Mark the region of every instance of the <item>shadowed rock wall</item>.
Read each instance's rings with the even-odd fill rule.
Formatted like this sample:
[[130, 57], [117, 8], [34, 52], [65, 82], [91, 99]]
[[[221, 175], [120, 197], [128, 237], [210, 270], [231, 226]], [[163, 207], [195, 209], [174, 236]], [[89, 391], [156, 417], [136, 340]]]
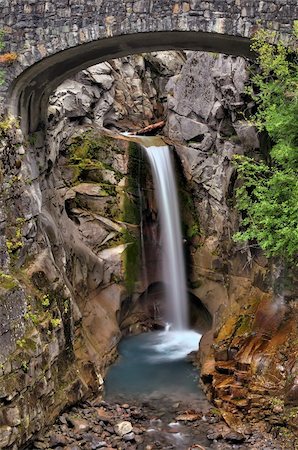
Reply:
[[254, 242], [235, 243], [232, 236], [239, 228], [239, 214], [235, 206], [235, 191], [239, 183], [233, 162], [233, 155], [243, 154], [258, 158], [266, 156], [266, 147], [254, 127], [243, 117], [250, 117], [254, 105], [246, 98], [245, 89], [249, 65], [245, 59], [197, 52], [190, 54], [180, 73], [171, 79], [167, 86], [169, 110], [166, 131], [177, 151], [192, 194], [190, 201], [186, 198], [182, 204], [182, 212], [189, 209], [193, 203], [198, 219], [197, 227], [193, 227], [188, 239], [190, 247], [190, 263], [189, 280], [192, 291], [204, 304], [213, 315], [213, 330], [203, 337], [200, 344], [201, 375], [207, 394], [214, 402], [227, 422], [236, 430], [244, 431], [247, 420], [264, 430], [265, 422], [268, 428], [284, 423], [285, 429], [295, 431], [298, 419], [295, 408], [298, 404], [297, 387], [298, 380], [297, 363], [298, 347], [297, 332], [297, 271], [295, 267], [285, 268], [282, 261], [268, 260]]
[[[100, 389], [105, 368], [116, 355], [115, 349], [121, 335], [120, 325], [122, 304], [125, 300], [125, 312], [129, 314], [129, 307], [147, 287], [144, 283], [139, 283], [137, 258], [128, 261], [126, 252], [136, 241], [133, 233], [138, 234], [138, 212], [135, 207], [135, 190], [128, 178], [130, 155], [128, 143], [102, 137], [98, 128], [104, 124], [112, 126], [119, 122], [120, 127], [133, 129], [163, 117], [165, 96], [159, 92], [158, 85], [164, 86], [169, 78], [183, 63], [181, 56], [167, 54], [167, 64], [158, 57], [148, 56], [147, 62], [141, 55], [92, 67], [60, 86], [50, 100], [47, 146], [40, 144], [40, 134], [36, 133], [30, 140], [24, 140], [16, 122], [9, 120], [1, 130], [0, 239], [0, 316], [0, 448], [19, 448], [46, 424], [53, 420], [61, 409], [95, 390]], [[128, 262], [132, 273], [128, 281], [125, 275]], [[128, 330], [132, 322], [128, 317], [124, 325]], [[137, 330], [139, 320], [137, 316], [132, 323]]]

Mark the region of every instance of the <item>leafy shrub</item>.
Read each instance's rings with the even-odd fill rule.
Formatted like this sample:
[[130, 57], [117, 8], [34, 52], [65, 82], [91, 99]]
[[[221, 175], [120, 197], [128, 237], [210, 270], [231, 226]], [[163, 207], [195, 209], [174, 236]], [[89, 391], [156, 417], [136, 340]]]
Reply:
[[295, 23], [292, 44], [286, 46], [281, 39], [275, 46], [273, 43], [274, 33], [262, 30], [257, 33], [253, 39], [252, 48], [256, 53], [259, 69], [252, 77], [252, 86], [248, 89], [258, 108], [256, 114], [253, 118], [253, 122], [260, 131], [264, 131], [269, 135], [272, 145], [269, 157], [265, 158], [260, 162], [246, 156], [236, 156], [235, 161], [241, 186], [236, 191], [237, 207], [242, 213], [241, 230], [234, 236], [237, 241], [255, 240], [269, 256], [280, 256], [287, 260], [292, 261], [298, 252], [298, 129], [297, 125], [298, 113], [298, 52], [297, 47], [298, 27]]

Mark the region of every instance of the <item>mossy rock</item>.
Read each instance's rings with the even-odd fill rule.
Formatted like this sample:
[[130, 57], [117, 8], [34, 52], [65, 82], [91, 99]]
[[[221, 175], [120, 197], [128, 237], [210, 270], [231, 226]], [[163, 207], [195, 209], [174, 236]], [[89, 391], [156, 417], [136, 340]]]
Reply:
[[227, 319], [219, 331], [218, 335], [215, 340], [216, 344], [226, 340], [231, 338], [234, 334], [237, 324], [238, 320], [238, 316], [237, 315], [233, 315], [227, 318]]
[[115, 139], [105, 136], [100, 136], [96, 130], [90, 130], [74, 138], [68, 148], [69, 167], [73, 170], [72, 182], [73, 184], [81, 181], [90, 181], [101, 182], [105, 180], [105, 178], [102, 173], [103, 170], [107, 170], [112, 171], [116, 180], [120, 181], [123, 175], [113, 168], [113, 159], [115, 154], [123, 153], [123, 149], [120, 147]]
[[5, 290], [13, 290], [14, 288], [19, 287], [19, 284], [17, 280], [12, 276], [11, 275], [0, 272], [0, 288], [1, 288]]
[[139, 239], [126, 229], [123, 235], [123, 241], [127, 244], [126, 248], [124, 252], [123, 260], [125, 279], [125, 284], [126, 288], [129, 293], [133, 293], [136, 280], [137, 280], [139, 273], [140, 246]]
[[236, 326], [236, 330], [235, 335], [236, 337], [246, 335], [252, 332], [252, 319], [250, 316], [246, 315], [243, 315], [239, 317], [238, 322]]

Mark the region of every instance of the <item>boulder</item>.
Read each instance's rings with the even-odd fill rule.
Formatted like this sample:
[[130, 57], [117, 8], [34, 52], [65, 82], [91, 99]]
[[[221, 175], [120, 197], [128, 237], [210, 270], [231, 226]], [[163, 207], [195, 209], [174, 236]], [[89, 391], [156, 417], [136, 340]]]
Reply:
[[171, 138], [180, 141], [182, 137], [182, 140], [188, 141], [199, 136], [202, 136], [202, 141], [204, 138], [204, 134], [208, 132], [208, 128], [207, 125], [187, 117], [181, 117], [172, 113], [169, 117], [168, 127], [168, 131]]

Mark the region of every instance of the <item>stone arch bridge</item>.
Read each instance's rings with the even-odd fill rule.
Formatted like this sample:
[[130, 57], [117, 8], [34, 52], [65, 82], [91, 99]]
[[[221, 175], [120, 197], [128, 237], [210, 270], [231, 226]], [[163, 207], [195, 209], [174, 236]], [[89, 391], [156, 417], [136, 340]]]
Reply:
[[298, 5], [296, 0], [146, 0], [0, 0], [0, 28], [4, 33], [5, 48], [3, 52], [17, 53], [6, 63], [2, 63], [5, 81], [1, 88], [1, 110], [20, 117], [22, 128], [25, 133], [32, 132], [38, 129], [44, 121], [49, 95], [63, 80], [78, 71], [101, 61], [136, 53], [172, 49], [188, 49], [221, 52], [245, 56], [249, 56], [249, 39], [260, 24], [265, 27], [287, 34], [292, 27], [293, 20], [298, 17]]

